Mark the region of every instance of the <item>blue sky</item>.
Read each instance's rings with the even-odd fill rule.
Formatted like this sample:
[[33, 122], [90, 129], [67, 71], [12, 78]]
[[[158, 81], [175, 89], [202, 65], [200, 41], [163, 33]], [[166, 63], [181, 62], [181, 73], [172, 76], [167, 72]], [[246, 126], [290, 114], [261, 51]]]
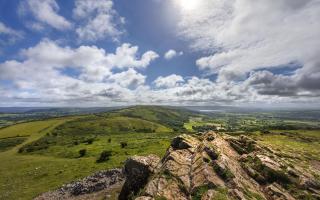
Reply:
[[275, 4], [265, 0], [254, 3], [250, 0], [233, 0], [229, 1], [207, 0], [95, 0], [1, 0], [0, 5], [0, 80], [1, 106], [103, 106], [137, 104], [204, 105], [228, 104], [237, 105], [274, 105], [305, 104], [318, 106], [319, 102], [320, 86], [320, 61], [317, 55], [320, 50], [320, 42], [318, 38], [320, 34], [319, 15], [320, 7], [316, 0], [301, 1], [297, 0], [281, 0]]

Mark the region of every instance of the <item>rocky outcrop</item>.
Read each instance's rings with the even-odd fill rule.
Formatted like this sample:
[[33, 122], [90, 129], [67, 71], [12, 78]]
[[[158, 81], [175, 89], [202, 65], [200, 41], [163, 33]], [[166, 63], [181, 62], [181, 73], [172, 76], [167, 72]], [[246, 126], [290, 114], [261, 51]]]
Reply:
[[[115, 187], [122, 187], [124, 179], [123, 173], [121, 169], [114, 169], [112, 170], [100, 171], [91, 176], [85, 178], [79, 181], [76, 181], [65, 185], [55, 191], [45, 193], [35, 198], [35, 200], [62, 200], [66, 199], [71, 200], [97, 199], [101, 199], [101, 196], [106, 196], [110, 191], [112, 189]], [[99, 192], [103, 191], [103, 189], [105, 194], [100, 194]]]
[[149, 177], [153, 174], [156, 173], [157, 166], [160, 160], [160, 158], [154, 155], [150, 155], [145, 157], [139, 156], [134, 156], [128, 159], [125, 163], [124, 168], [123, 170], [126, 175], [126, 179], [118, 199], [125, 200], [135, 195], [139, 192], [139, 190], [145, 186], [147, 182]]
[[[105, 199], [136, 200], [211, 200], [215, 199], [232, 200], [305, 200], [320, 200], [320, 173], [315, 166], [316, 171], [310, 171], [297, 165], [293, 162], [294, 156], [285, 155], [270, 148], [261, 145], [254, 140], [246, 136], [234, 137], [211, 132], [192, 135], [185, 134], [174, 138], [162, 159], [155, 155], [130, 157], [125, 163], [122, 170], [118, 169], [99, 172], [82, 180], [68, 184], [55, 191], [42, 194], [35, 200], [85, 200]], [[320, 163], [314, 163], [316, 166]]]
[[280, 200], [303, 199], [319, 199], [319, 183], [315, 177], [302, 169], [293, 166], [275, 153], [273, 150], [259, 145], [253, 140], [248, 137], [243, 136], [237, 137], [224, 136], [211, 132], [199, 135], [182, 135], [174, 138], [164, 157], [160, 160], [157, 156], [139, 157], [135, 156], [127, 160], [124, 167], [124, 172], [126, 176], [126, 181], [120, 195], [120, 199], [152, 200], [155, 199], [180, 200], [199, 199], [203, 200], [218, 199], [255, 199]]

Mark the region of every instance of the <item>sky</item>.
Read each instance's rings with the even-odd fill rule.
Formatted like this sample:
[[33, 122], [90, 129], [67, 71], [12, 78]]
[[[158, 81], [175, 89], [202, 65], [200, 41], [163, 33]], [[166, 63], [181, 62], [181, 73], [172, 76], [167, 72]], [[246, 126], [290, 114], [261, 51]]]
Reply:
[[267, 106], [320, 107], [320, 0], [279, 0], [275, 1], [265, 0], [0, 0], [0, 106], [60, 106], [85, 107], [147, 104], [168, 105], [202, 105]]

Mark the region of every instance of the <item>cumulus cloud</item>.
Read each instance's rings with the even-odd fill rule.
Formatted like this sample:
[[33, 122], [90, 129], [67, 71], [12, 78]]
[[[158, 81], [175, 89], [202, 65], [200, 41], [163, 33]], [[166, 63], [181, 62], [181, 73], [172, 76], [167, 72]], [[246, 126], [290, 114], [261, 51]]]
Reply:
[[168, 88], [176, 87], [177, 86], [184, 82], [184, 78], [181, 76], [174, 74], [164, 77], [160, 76], [153, 82], [156, 87], [161, 88], [161, 87]]
[[164, 57], [166, 60], [170, 60], [175, 57], [183, 55], [183, 54], [182, 50], [181, 52], [176, 52], [175, 50], [171, 49], [169, 50], [165, 53]]
[[144, 68], [150, 64], [150, 62], [154, 60], [160, 56], [155, 52], [153, 51], [148, 51], [144, 53], [141, 57], [141, 60], [137, 59], [137, 54], [139, 49], [138, 46], [131, 46], [131, 44], [125, 43], [122, 46], [117, 48], [115, 54], [109, 54], [108, 59], [112, 64], [113, 65], [119, 68], [127, 68], [131, 67], [140, 68]]
[[[320, 59], [317, 55], [320, 50], [320, 22], [318, 18], [320, 10], [320, 3], [316, 0], [309, 0], [305, 1], [293, 0], [281, 0], [276, 2], [272, 2], [267, 0], [256, 1], [252, 0], [233, 0], [229, 1], [210, 0], [206, 1], [199, 1], [196, 9], [198, 14], [193, 13], [189, 10], [181, 10], [181, 20], [179, 24], [179, 34], [191, 40], [191, 47], [196, 50], [203, 50], [212, 52], [211, 55], [198, 59], [196, 62], [200, 70], [207, 71], [212, 74], [218, 74], [217, 82], [222, 83], [237, 81], [239, 86], [249, 76], [248, 82], [259, 79], [263, 81], [267, 80], [271, 83], [264, 83], [254, 84], [253, 89], [257, 89], [259, 94], [264, 95], [278, 95], [282, 96], [303, 95], [306, 93], [318, 94], [314, 90], [319, 90], [320, 80], [319, 67]], [[272, 69], [280, 68], [292, 62], [300, 63], [302, 67], [299, 69], [293, 69], [292, 75], [280, 75], [271, 73]], [[250, 72], [258, 71], [263, 69], [268, 71], [253, 73], [250, 77]], [[298, 91], [292, 87], [298, 88]]]
[[126, 88], [135, 88], [144, 84], [146, 79], [146, 76], [143, 75], [134, 70], [134, 69], [131, 68], [126, 71], [119, 73], [114, 74], [110, 77], [110, 81], [111, 80], [122, 86]]
[[[73, 48], [66, 46], [61, 46], [57, 42], [45, 39], [35, 46], [20, 51], [20, 60], [8, 60], [0, 64], [0, 81], [10, 82], [10, 87], [5, 88], [6, 92], [2, 94], [13, 101], [18, 101], [27, 102], [31, 100], [46, 103], [58, 103], [65, 102], [69, 104], [74, 101], [80, 104], [89, 101], [102, 103], [101, 102], [107, 99], [114, 100], [110, 97], [115, 96], [121, 97], [125, 96], [127, 101], [133, 97], [132, 93], [145, 83], [145, 76], [137, 72], [134, 68], [146, 67], [155, 57], [150, 56], [150, 52], [145, 52], [140, 60], [137, 55], [138, 48], [127, 44], [122, 45], [115, 53], [108, 53], [103, 49], [93, 46], [81, 46], [77, 48]], [[123, 62], [115, 58], [119, 57], [118, 53], [124, 53], [120, 49], [131, 53], [125, 53], [127, 61]], [[67, 73], [64, 71], [71, 68], [72, 72]], [[120, 71], [119, 73], [112, 73], [115, 69]], [[122, 71], [125, 67], [127, 71]], [[132, 47], [135, 50], [131, 51]]]
[[125, 22], [124, 18], [118, 15], [117, 11], [113, 9], [113, 0], [98, 0], [94, 1], [88, 0], [76, 0], [75, 4], [75, 8], [73, 10], [73, 15], [75, 19], [82, 23], [77, 27], [76, 32], [80, 39], [83, 40], [94, 41], [102, 39], [109, 38], [116, 41], [118, 40], [120, 35], [124, 32], [121, 27]]
[[31, 22], [26, 25], [37, 30], [42, 30], [44, 29], [43, 25], [48, 25], [54, 28], [59, 30], [63, 30], [72, 28], [72, 23], [70, 22], [62, 16], [58, 14], [60, 8], [56, 1], [54, 0], [26, 0], [21, 2], [19, 7], [19, 11], [22, 16], [24, 16], [27, 14], [31, 14], [37, 22]]

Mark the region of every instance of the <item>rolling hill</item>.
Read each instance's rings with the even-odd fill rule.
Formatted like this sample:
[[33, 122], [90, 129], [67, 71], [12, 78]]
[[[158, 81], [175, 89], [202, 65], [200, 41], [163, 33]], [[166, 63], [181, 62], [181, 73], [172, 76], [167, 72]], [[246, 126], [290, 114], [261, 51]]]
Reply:
[[[0, 129], [0, 156], [1, 160], [0, 167], [0, 199], [31, 199], [43, 192], [54, 189], [61, 185], [77, 179], [86, 176], [103, 169], [109, 169], [122, 166], [124, 161], [129, 157], [133, 155], [143, 155], [154, 154], [163, 156], [172, 138], [184, 131], [183, 123], [188, 120], [188, 116], [194, 115], [194, 113], [176, 108], [170, 108], [155, 106], [136, 106], [127, 108], [115, 110], [103, 113], [91, 114], [68, 117], [63, 117], [23, 123]], [[103, 152], [108, 152], [109, 156], [107, 160], [103, 162], [96, 162]], [[78, 152], [85, 151], [84, 156]]]

